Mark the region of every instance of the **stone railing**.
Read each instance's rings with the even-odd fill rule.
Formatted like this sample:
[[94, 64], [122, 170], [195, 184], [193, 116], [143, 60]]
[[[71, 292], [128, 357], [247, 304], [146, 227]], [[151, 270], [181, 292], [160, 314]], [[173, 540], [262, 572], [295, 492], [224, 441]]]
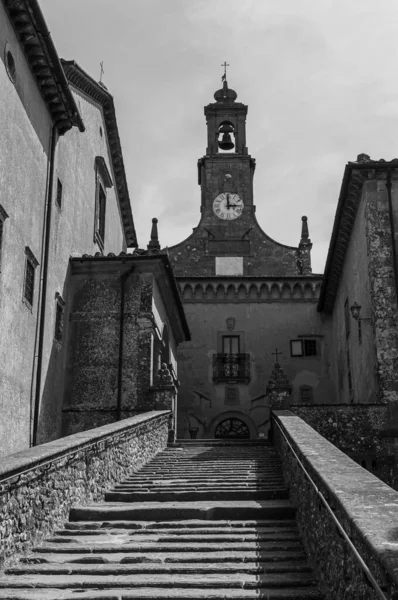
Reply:
[[127, 473], [136, 471], [167, 445], [169, 411], [152, 411], [111, 424], [65, 437], [18, 453], [2, 459], [0, 467], [0, 566], [30, 549], [31, 545], [38, 542], [68, 519], [69, 509], [75, 503], [84, 504], [88, 502], [103, 500], [105, 490], [124, 477]]
[[[352, 460], [319, 434], [301, 419], [290, 411], [274, 411], [272, 428], [273, 438], [282, 459], [285, 479], [290, 489], [290, 497], [297, 510], [298, 523], [307, 551], [314, 566], [327, 600], [371, 600], [382, 598], [393, 600], [398, 599], [398, 493]], [[366, 576], [347, 539], [336, 523], [331, 513], [335, 516], [369, 570]], [[369, 582], [372, 576], [382, 591], [377, 592]], [[316, 487], [308, 480], [309, 475]]]

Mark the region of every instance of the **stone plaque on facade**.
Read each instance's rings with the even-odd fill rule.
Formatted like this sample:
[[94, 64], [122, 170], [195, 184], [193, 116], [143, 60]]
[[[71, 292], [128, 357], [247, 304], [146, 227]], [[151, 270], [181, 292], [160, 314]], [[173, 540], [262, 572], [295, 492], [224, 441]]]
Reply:
[[216, 263], [216, 275], [221, 276], [238, 276], [243, 275], [243, 257], [216, 257], [215, 261]]
[[249, 256], [251, 249], [250, 244], [250, 240], [234, 239], [224, 239], [220, 240], [212, 239], [207, 240], [207, 250], [210, 255], [223, 256]]

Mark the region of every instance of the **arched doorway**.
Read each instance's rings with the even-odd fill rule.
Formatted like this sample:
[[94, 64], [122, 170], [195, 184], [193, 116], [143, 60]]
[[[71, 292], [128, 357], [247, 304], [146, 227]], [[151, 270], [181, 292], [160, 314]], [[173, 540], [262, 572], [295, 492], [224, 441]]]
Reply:
[[239, 419], [231, 417], [224, 420], [220, 422], [216, 428], [215, 433], [215, 439], [250, 439], [250, 434], [249, 429], [245, 423]]

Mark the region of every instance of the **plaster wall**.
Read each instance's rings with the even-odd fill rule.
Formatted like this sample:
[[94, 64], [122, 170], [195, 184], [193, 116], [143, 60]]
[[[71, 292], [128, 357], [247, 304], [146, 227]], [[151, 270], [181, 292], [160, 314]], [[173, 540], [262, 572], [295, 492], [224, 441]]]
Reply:
[[[366, 317], [372, 314], [366, 233], [366, 204], [363, 191], [346, 256], [332, 318], [333, 338], [333, 354], [334, 374], [336, 385], [337, 401], [341, 403], [373, 403], [377, 402], [376, 360], [373, 328], [372, 324], [361, 322], [362, 341], [360, 337], [358, 323], [352, 318], [349, 308], [356, 301], [362, 306], [361, 316]], [[348, 360], [350, 364], [352, 383], [352, 392], [350, 392], [348, 376]], [[345, 317], [345, 305], [346, 301], [348, 309], [348, 318]]]
[[[38, 438], [40, 443], [58, 438], [61, 433], [62, 409], [66, 360], [66, 344], [68, 321], [70, 313], [68, 303], [65, 307], [64, 322], [65, 326], [63, 340], [60, 345], [54, 338], [56, 313], [56, 294], [67, 300], [67, 290], [70, 282], [69, 269], [69, 259], [70, 255], [94, 254], [100, 250], [94, 239], [96, 180], [95, 157], [103, 156], [114, 181], [105, 125], [101, 107], [74, 89], [75, 99], [87, 130], [81, 134], [75, 126], [58, 141], [54, 182], [47, 302], [46, 307], [46, 324], [43, 361], [42, 390], [39, 421], [40, 425]], [[106, 208], [104, 254], [111, 252], [117, 254], [126, 248], [115, 187], [106, 188]], [[58, 177], [62, 183], [62, 203], [60, 208], [56, 202], [57, 182]]]
[[[22, 301], [25, 266], [25, 246], [29, 247], [37, 260], [41, 263], [42, 242], [47, 180], [47, 169], [52, 125], [50, 117], [3, 7], [0, 2], [0, 121], [1, 125], [0, 146], [0, 204], [9, 216], [4, 223], [0, 276], [0, 380], [1, 384], [0, 405], [0, 457], [29, 447], [30, 435], [30, 398], [37, 316], [40, 263], [36, 270], [33, 307], [29, 307]], [[15, 60], [16, 72], [15, 84], [9, 79], [4, 62], [4, 51], [6, 42]]]
[[155, 279], [153, 285], [153, 311], [156, 320], [157, 319], [156, 314], [160, 320], [160, 323], [156, 323], [162, 333], [163, 324], [167, 324], [169, 337], [170, 362], [173, 366], [175, 373], [177, 373], [177, 346], [169, 320], [167, 316], [165, 305], [161, 297], [160, 291], [158, 286]]
[[[335, 395], [330, 372], [330, 330], [317, 312], [315, 303], [288, 302], [284, 303], [247, 303], [231, 303], [216, 304], [194, 303], [185, 303], [184, 306], [193, 341], [181, 344], [178, 349], [178, 371], [181, 384], [178, 396], [178, 438], [189, 437], [188, 426], [199, 427], [198, 437], [213, 437], [215, 424], [222, 414], [232, 414], [244, 416], [255, 437], [262, 432], [266, 435], [269, 427], [267, 420], [269, 402], [266, 396], [266, 387], [275, 362], [275, 348], [282, 352], [279, 361], [293, 387], [291, 403], [299, 403], [299, 389], [302, 384], [313, 387], [314, 403], [334, 403]], [[242, 334], [243, 345], [239, 352], [250, 354], [250, 383], [228, 384], [213, 382], [213, 355], [222, 351], [218, 346], [218, 338], [221, 333], [225, 335]], [[290, 357], [290, 341], [300, 336], [309, 336], [317, 340], [320, 353], [317, 357]], [[226, 403], [226, 387], [238, 389], [239, 403], [232, 406]], [[235, 317], [235, 331], [228, 331], [225, 321], [229, 317]]]

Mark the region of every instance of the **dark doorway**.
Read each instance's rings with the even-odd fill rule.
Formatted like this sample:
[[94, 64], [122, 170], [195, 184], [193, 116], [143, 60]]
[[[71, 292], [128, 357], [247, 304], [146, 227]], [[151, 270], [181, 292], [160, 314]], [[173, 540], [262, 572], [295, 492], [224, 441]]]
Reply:
[[215, 438], [220, 439], [250, 439], [250, 433], [247, 425], [240, 420], [235, 418], [230, 418], [224, 420], [220, 422], [216, 429], [215, 434]]

